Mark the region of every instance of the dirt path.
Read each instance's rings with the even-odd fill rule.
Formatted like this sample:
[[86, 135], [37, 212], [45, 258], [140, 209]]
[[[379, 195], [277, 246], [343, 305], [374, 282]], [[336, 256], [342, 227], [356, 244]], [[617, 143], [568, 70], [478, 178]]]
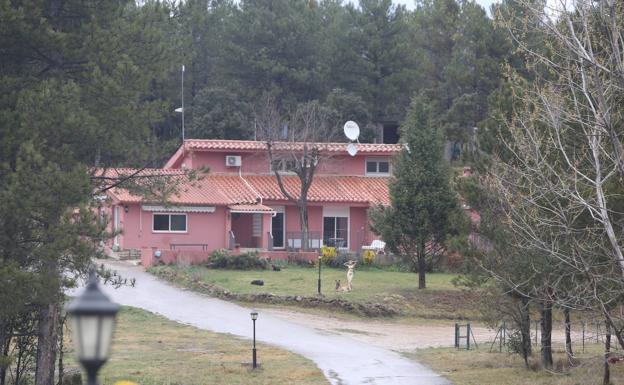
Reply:
[[[412, 352], [417, 349], [436, 347], [452, 347], [454, 343], [454, 323], [450, 321], [428, 320], [421, 320], [417, 323], [403, 323], [377, 319], [359, 320], [335, 316], [322, 315], [299, 312], [288, 309], [270, 308], [264, 308], [263, 312], [292, 323], [314, 329], [320, 333], [328, 335], [344, 336], [374, 346], [399, 352]], [[474, 325], [472, 329], [474, 339], [480, 347], [490, 349], [491, 343], [496, 335], [496, 331], [482, 326]], [[553, 342], [564, 343], [564, 333], [562, 328], [556, 328], [553, 332]], [[579, 333], [576, 331], [571, 334], [573, 339], [577, 340], [581, 338]], [[534, 340], [534, 331], [532, 330], [532, 340]], [[466, 333], [464, 328], [461, 333]]]
[[[312, 328], [327, 335], [339, 335], [348, 337], [367, 344], [400, 352], [410, 352], [421, 348], [453, 346], [454, 342], [454, 326], [452, 322], [430, 320], [423, 324], [411, 324], [392, 322], [381, 320], [356, 320], [330, 316], [319, 315], [274, 308], [265, 308], [264, 312], [277, 318], [303, 326]], [[478, 343], [484, 343], [493, 339], [496, 332], [484, 327], [473, 327], [473, 334]]]

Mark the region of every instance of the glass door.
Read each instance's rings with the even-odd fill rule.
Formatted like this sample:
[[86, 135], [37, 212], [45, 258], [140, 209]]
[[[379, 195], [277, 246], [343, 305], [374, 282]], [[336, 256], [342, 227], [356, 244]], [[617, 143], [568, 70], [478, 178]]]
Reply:
[[284, 212], [277, 212], [275, 216], [272, 219], [272, 224], [273, 246], [275, 248], [284, 248], [284, 227], [285, 223], [284, 218]]

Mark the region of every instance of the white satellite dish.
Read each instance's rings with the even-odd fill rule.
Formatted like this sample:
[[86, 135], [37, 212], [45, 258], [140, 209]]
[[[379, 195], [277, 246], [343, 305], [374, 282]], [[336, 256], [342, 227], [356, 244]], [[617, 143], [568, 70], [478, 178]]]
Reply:
[[347, 151], [350, 156], [354, 156], [357, 154], [358, 150], [356, 144], [352, 143], [349, 143], [347, 147]]
[[353, 141], [358, 139], [360, 132], [360, 131], [359, 127], [357, 123], [353, 121], [347, 121], [344, 126], [344, 132], [347, 138]]

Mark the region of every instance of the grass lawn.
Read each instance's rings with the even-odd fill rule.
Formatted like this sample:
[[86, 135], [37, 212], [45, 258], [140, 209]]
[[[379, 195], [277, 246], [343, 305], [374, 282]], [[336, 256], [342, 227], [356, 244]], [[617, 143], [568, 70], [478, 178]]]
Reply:
[[[355, 270], [352, 292], [335, 292], [335, 281], [339, 280], [346, 285], [346, 269], [322, 268], [322, 293], [329, 298], [341, 298], [356, 302], [379, 302], [392, 305], [405, 311], [406, 315], [428, 318], [455, 319], [475, 317], [476, 313], [470, 305], [470, 295], [455, 288], [451, 282], [455, 275], [451, 274], [437, 273], [427, 274], [427, 290], [417, 290], [418, 276], [414, 273], [390, 271], [368, 267]], [[271, 293], [277, 295], [315, 296], [317, 292], [318, 269], [288, 265], [278, 272], [270, 270], [241, 271], [233, 270], [209, 269], [202, 266], [179, 267], [175, 266], [161, 266], [150, 269], [153, 273], [164, 270], [173, 270], [185, 277], [216, 285], [235, 293]], [[262, 279], [265, 286], [250, 285], [251, 280]], [[183, 286], [190, 286], [185, 280], [179, 280], [177, 283]]]
[[[553, 357], [556, 369], [552, 371], [538, 370], [539, 350], [535, 351], [530, 365], [532, 369], [527, 370], [520, 356], [515, 354], [492, 352], [487, 348], [469, 351], [450, 348], [423, 349], [414, 354], [407, 355], [420, 361], [450, 380], [456, 385], [602, 385], [603, 363], [601, 356], [601, 345], [590, 345], [585, 354], [577, 355], [577, 366], [567, 369], [565, 354], [562, 348], [558, 349]], [[624, 384], [624, 364], [610, 365], [612, 384]]]
[[[170, 321], [160, 316], [135, 308], [124, 307], [120, 313], [110, 360], [99, 373], [102, 385], [111, 385], [120, 380], [128, 380], [143, 385], [150, 385], [259, 384], [275, 385], [286, 384], [300, 384], [307, 385], [328, 384], [322, 373], [313, 362], [302, 357], [283, 350], [262, 344], [258, 344], [258, 360], [262, 366], [255, 371], [242, 366], [241, 362], [251, 362], [251, 342], [229, 335], [213, 333]], [[73, 352], [68, 352], [67, 357], [74, 357]]]

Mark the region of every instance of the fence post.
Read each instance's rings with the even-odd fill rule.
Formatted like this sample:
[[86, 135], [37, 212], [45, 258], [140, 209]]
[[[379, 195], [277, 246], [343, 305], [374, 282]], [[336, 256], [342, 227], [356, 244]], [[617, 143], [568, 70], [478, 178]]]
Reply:
[[584, 354], [585, 350], [585, 321], [582, 321], [582, 351]]
[[467, 350], [470, 350], [470, 344], [471, 328], [470, 323], [467, 323], [466, 328], [467, 326], [467, 335], [466, 340]]
[[455, 347], [458, 348], [459, 348], [459, 327], [458, 323], [455, 323]]

